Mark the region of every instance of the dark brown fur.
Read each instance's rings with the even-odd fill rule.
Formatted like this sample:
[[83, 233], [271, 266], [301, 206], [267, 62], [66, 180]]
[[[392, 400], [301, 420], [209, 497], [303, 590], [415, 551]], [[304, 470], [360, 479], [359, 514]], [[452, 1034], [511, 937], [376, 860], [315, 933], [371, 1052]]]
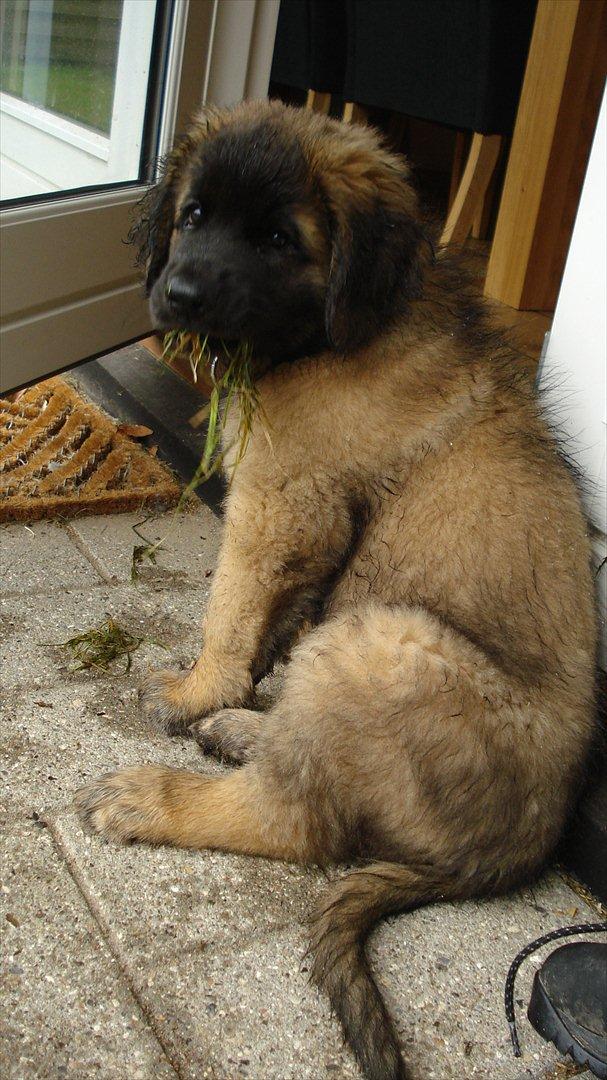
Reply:
[[[80, 810], [94, 829], [107, 835], [320, 863], [360, 858], [364, 864], [332, 887], [312, 926], [313, 977], [327, 992], [367, 1078], [394, 1080], [405, 1076], [396, 1034], [369, 970], [363, 940], [380, 916], [427, 902], [503, 891], [536, 872], [553, 850], [580, 779], [592, 735], [595, 631], [586, 529], [575, 485], [538, 410], [530, 384], [476, 299], [457, 257], [444, 250], [435, 258], [420, 223], [404, 162], [383, 150], [373, 133], [277, 105], [251, 104], [201, 118], [169, 160], [164, 180], [153, 193], [143, 236], [152, 306], [160, 322], [254, 341], [261, 401], [273, 433], [270, 447], [258, 422], [227, 496], [225, 536], [205, 621], [203, 652], [191, 672], [156, 674], [147, 688], [147, 710], [167, 731], [191, 731], [204, 748], [243, 765], [220, 779], [155, 767], [125, 770], [91, 785], [79, 795]], [[254, 709], [254, 682], [297, 635], [278, 700], [267, 714]], [[270, 251], [262, 231], [278, 217], [297, 240]], [[166, 287], [174, 279], [198, 293], [177, 312]], [[193, 226], [182, 224], [192, 204], [204, 208]]]

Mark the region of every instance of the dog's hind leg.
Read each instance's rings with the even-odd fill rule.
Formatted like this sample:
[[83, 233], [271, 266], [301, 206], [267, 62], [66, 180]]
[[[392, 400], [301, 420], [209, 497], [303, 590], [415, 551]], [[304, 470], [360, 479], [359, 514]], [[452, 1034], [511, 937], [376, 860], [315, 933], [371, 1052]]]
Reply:
[[152, 765], [124, 769], [100, 778], [83, 788], [76, 796], [76, 805], [83, 820], [92, 830], [112, 839], [124, 842], [135, 840], [201, 849], [209, 848], [299, 862], [316, 861], [309, 820], [298, 805], [285, 798], [273, 787], [261, 782], [256, 766], [251, 764], [218, 778], [206, 777], [193, 772]]
[[[276, 704], [267, 714], [224, 709], [211, 720], [208, 732], [216, 750], [227, 749], [231, 740], [235, 757], [251, 757], [243, 768], [219, 779], [161, 767], [128, 768], [92, 784], [79, 794], [78, 805], [93, 829], [117, 839], [136, 839], [199, 848], [213, 848], [301, 861], [328, 861], [363, 852], [383, 858], [415, 849], [440, 848], [443, 857], [458, 858], [467, 824], [476, 837], [479, 815], [492, 822], [499, 834], [505, 815], [495, 811], [495, 799], [519, 813], [511, 745], [502, 753], [493, 745], [503, 727], [508, 734], [508, 715], [497, 725], [494, 704], [496, 674], [475, 648], [426, 613], [415, 609], [398, 611], [371, 604], [345, 616], [333, 618], [313, 632], [295, 650]], [[462, 834], [454, 838], [449, 800], [454, 801]]]
[[[135, 839], [199, 848], [213, 848], [299, 860], [330, 860], [362, 852], [384, 858], [400, 851], [406, 857], [412, 847], [440, 849], [444, 857], [458, 857], [466, 824], [476, 837], [479, 818], [492, 824], [497, 838], [505, 819], [503, 805], [520, 814], [521, 763], [515, 766], [511, 732], [518, 710], [501, 704], [500, 676], [476, 648], [421, 609], [395, 610], [371, 604], [320, 625], [294, 651], [278, 701], [267, 714], [224, 709], [209, 720], [208, 738], [214, 750], [226, 751], [232, 741], [234, 758], [250, 758], [243, 768], [221, 779], [152, 766], [124, 770], [89, 785], [79, 796], [79, 807], [94, 829], [118, 839]], [[455, 806], [462, 833], [453, 839], [451, 801]], [[205, 728], [198, 724], [197, 737], [205, 738]], [[508, 687], [508, 703], [513, 701], [514, 687]]]

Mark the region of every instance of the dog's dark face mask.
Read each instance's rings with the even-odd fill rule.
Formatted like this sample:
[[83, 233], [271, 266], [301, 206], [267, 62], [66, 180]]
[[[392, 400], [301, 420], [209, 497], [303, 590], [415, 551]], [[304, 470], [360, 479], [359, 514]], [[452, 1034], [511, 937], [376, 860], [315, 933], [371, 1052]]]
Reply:
[[150, 306], [155, 325], [159, 330], [186, 329], [228, 344], [248, 340], [258, 355], [286, 359], [321, 348], [326, 343], [324, 317], [326, 285], [317, 250], [310, 250], [310, 235], [304, 235], [306, 221], [311, 221], [305, 163], [296, 142], [288, 144], [272, 130], [258, 126], [255, 130], [226, 127], [201, 146], [187, 164], [187, 172], [178, 197], [180, 205], [171, 208], [173, 220], [164, 266], [155, 249], [149, 269]]
[[[157, 330], [190, 330], [227, 345], [247, 340], [257, 355], [279, 362], [330, 348], [343, 354], [352, 351], [381, 334], [419, 292], [421, 233], [404, 163], [384, 152], [373, 135], [334, 125], [306, 132], [307, 116], [269, 104], [267, 118], [221, 120], [215, 130], [194, 130], [171, 152], [163, 180], [147, 195], [133, 238], [146, 262], [151, 311]], [[294, 122], [301, 129], [316, 161], [307, 161], [296, 133], [291, 130]]]

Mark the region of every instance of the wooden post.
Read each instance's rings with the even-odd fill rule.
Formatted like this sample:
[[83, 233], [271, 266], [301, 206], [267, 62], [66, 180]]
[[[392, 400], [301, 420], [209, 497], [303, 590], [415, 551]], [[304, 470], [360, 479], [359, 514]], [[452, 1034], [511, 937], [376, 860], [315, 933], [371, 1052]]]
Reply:
[[554, 310], [601, 98], [606, 67], [607, 19], [607, 0], [539, 0], [485, 286], [485, 294], [517, 309]]
[[484, 195], [475, 215], [472, 225], [471, 232], [471, 236], [475, 239], [485, 240], [487, 236], [496, 198], [496, 191], [500, 170], [499, 166], [504, 150], [503, 139], [499, 151], [497, 160], [491, 178]]
[[467, 134], [465, 131], [457, 131], [455, 135], [455, 139], [450, 182], [450, 186], [448, 200], [448, 211], [452, 206], [455, 198], [461, 181], [465, 165], [466, 154]]

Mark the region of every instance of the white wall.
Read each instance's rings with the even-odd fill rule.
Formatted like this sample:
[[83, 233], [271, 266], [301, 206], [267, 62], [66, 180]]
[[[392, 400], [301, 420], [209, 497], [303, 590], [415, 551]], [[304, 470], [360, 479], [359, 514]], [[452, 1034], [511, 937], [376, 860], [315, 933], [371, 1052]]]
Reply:
[[606, 178], [607, 126], [606, 99], [604, 95], [601, 109], [544, 363], [541, 378], [571, 443], [570, 448], [590, 483], [587, 499], [588, 512], [597, 526], [607, 533], [605, 501], [606, 469], [607, 378], [606, 373], [607, 328], [606, 324], [607, 270]]
[[[567, 446], [584, 474], [587, 487], [584, 497], [588, 514], [603, 537], [595, 542], [597, 569], [607, 552], [607, 367], [607, 231], [606, 208], [607, 176], [607, 108], [604, 94], [552, 328], [540, 380], [568, 441]], [[603, 565], [598, 582], [603, 624], [602, 666], [607, 667], [607, 646], [605, 640], [605, 619], [607, 607], [607, 566]]]

